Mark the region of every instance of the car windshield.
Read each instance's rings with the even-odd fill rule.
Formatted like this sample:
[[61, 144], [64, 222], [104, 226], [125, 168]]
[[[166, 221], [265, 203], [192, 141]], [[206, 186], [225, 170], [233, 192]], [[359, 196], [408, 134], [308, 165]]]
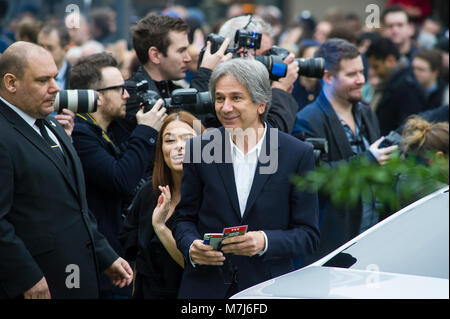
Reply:
[[443, 278], [449, 279], [449, 199], [448, 190], [411, 208], [406, 212], [397, 216], [385, 224], [364, 236], [356, 242], [326, 262], [323, 266], [337, 267], [354, 269], [396, 273]]

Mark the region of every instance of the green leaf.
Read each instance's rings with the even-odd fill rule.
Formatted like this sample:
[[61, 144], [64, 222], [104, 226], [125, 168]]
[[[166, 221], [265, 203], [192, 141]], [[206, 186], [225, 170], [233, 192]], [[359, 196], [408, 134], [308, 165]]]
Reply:
[[337, 166], [320, 165], [303, 176], [293, 176], [291, 180], [299, 190], [306, 190], [320, 193], [328, 196], [334, 205], [356, 206], [364, 193], [367, 198], [374, 197], [380, 210], [390, 207], [390, 211], [394, 211], [401, 207], [401, 200], [409, 201], [420, 193], [431, 192], [442, 183], [449, 184], [449, 157], [438, 157], [427, 154], [424, 161], [418, 161], [413, 155], [403, 158], [397, 152], [386, 165], [381, 166], [371, 162], [365, 156], [358, 156]]

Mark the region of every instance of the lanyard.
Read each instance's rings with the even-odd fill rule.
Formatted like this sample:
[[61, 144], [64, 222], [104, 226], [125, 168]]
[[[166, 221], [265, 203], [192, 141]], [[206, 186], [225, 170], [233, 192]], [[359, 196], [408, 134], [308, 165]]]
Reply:
[[88, 122], [90, 122], [96, 126], [101, 129], [102, 133], [102, 138], [107, 142], [111, 144], [116, 151], [117, 152], [118, 150], [116, 146], [113, 141], [112, 141], [104, 130], [98, 125], [96, 121], [91, 115], [87, 113], [83, 114], [77, 113], [76, 115]]

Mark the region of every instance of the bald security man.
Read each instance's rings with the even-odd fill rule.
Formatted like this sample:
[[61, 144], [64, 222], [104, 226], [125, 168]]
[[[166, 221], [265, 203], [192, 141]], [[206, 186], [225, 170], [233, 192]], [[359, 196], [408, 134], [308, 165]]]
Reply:
[[0, 58], [0, 146], [0, 179], [1, 183], [0, 202], [0, 298], [98, 298], [98, 272], [105, 272], [115, 285], [122, 287], [131, 283], [133, 273], [128, 263], [117, 255], [97, 229], [96, 222], [88, 210], [81, 164], [68, 136], [59, 123], [49, 116], [53, 111], [53, 104], [59, 88], [55, 80], [58, 70], [51, 54], [40, 46], [25, 42], [16, 42], [8, 48]]

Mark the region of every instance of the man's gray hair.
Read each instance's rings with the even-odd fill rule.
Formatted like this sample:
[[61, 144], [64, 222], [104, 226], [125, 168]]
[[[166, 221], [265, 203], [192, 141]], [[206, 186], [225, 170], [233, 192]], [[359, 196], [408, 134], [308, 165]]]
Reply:
[[235, 46], [234, 40], [235, 36], [237, 30], [242, 29], [248, 24], [246, 30], [258, 32], [263, 34], [265, 33], [272, 37], [272, 29], [271, 25], [267, 23], [262, 19], [254, 16], [247, 15], [245, 16], [240, 16], [232, 18], [225, 22], [219, 30], [218, 35], [230, 38], [229, 48]]
[[215, 94], [217, 82], [224, 76], [228, 76], [234, 79], [242, 85], [246, 89], [250, 96], [253, 103], [260, 104], [267, 103], [266, 105], [265, 112], [260, 116], [260, 120], [264, 123], [271, 102], [272, 94], [268, 70], [261, 62], [250, 59], [236, 58], [220, 64], [216, 67], [212, 73], [209, 86], [212, 99], [215, 100]]

